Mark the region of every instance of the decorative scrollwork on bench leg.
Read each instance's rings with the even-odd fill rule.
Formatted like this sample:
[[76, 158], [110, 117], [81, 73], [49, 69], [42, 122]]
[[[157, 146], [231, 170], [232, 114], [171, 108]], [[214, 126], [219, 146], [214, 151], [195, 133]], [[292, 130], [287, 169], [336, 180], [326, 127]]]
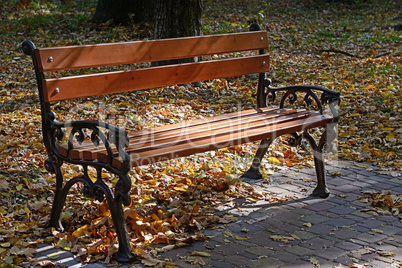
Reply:
[[130, 179], [128, 175], [120, 175], [120, 179], [116, 187], [116, 194], [114, 198], [107, 185], [104, 189], [109, 207], [112, 217], [118, 239], [119, 245], [119, 249], [117, 253], [117, 261], [123, 263], [133, 262], [136, 258], [131, 252], [131, 247], [127, 229], [126, 222], [124, 215], [123, 209], [123, 205], [129, 205], [131, 201], [129, 195], [126, 191], [127, 183]]
[[45, 167], [50, 173], [54, 173], [56, 180], [56, 188], [54, 193], [54, 197], [52, 209], [50, 223], [49, 221], [48, 227], [54, 227], [56, 230], [63, 231], [64, 229], [61, 223], [60, 218], [61, 212], [63, 208], [65, 201], [65, 196], [63, 200], [63, 174], [61, 168], [62, 162], [58, 161], [53, 161], [50, 159], [45, 160]]
[[252, 164], [247, 172], [245, 172], [242, 176], [243, 179], [249, 179], [254, 180], [261, 179], [262, 175], [260, 171], [260, 168], [262, 160], [271, 144], [275, 139], [276, 138], [269, 138], [267, 139], [263, 139], [260, 144], [254, 157]]
[[131, 247], [128, 235], [126, 223], [123, 210], [123, 205], [129, 205], [131, 201], [129, 193], [131, 186], [131, 180], [127, 174], [119, 175], [119, 180], [116, 187], [116, 194], [114, 195], [110, 188], [105, 183], [102, 179], [102, 168], [97, 167], [97, 179], [94, 184], [88, 174], [88, 167], [84, 165], [84, 170], [83, 175], [75, 177], [69, 180], [63, 185], [63, 175], [60, 166], [49, 161], [45, 165], [56, 173], [56, 190], [49, 227], [53, 227], [62, 232], [64, 229], [61, 223], [60, 218], [66, 199], [68, 193], [73, 185], [80, 182], [84, 184], [83, 193], [86, 197], [91, 197], [97, 199], [98, 201], [102, 201], [106, 198], [112, 218], [118, 239], [119, 245], [119, 249], [117, 253], [117, 261], [122, 263], [133, 262], [136, 258], [131, 252]]
[[324, 158], [324, 148], [327, 143], [327, 130], [325, 130], [320, 139], [318, 145], [315, 140], [306, 129], [303, 133], [303, 138], [306, 138], [312, 147], [315, 167], [317, 179], [317, 186], [313, 191], [311, 195], [316, 197], [325, 198], [329, 197], [329, 191], [326, 185], [325, 169]]

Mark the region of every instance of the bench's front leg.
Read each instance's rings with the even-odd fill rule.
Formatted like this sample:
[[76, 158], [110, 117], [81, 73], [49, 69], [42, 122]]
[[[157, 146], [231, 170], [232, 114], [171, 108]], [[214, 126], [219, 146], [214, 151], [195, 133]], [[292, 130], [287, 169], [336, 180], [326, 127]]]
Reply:
[[129, 263], [135, 261], [136, 257], [132, 254], [130, 242], [128, 234], [125, 216], [124, 217], [123, 205], [129, 205], [129, 200], [124, 195], [128, 193], [123, 193], [119, 191], [121, 190], [125, 191], [124, 189], [120, 189], [119, 184], [125, 184], [131, 181], [128, 175], [124, 174], [119, 176], [120, 178], [117, 186], [116, 187], [116, 193], [114, 196], [109, 187], [103, 183], [99, 183], [98, 187], [105, 193], [107, 201], [117, 236], [118, 237], [119, 249], [117, 253], [117, 261], [121, 263]]
[[263, 139], [260, 144], [257, 150], [253, 160], [252, 164], [247, 172], [245, 172], [242, 176], [243, 179], [249, 179], [254, 180], [261, 179], [262, 175], [260, 171], [260, 168], [262, 160], [266, 153], [269, 147], [274, 140], [274, 138], [269, 138], [267, 139]]
[[60, 217], [65, 203], [66, 195], [63, 194], [63, 174], [61, 168], [62, 163], [54, 162], [49, 159], [45, 160], [45, 166], [46, 170], [50, 172], [55, 174], [56, 182], [56, 188], [54, 194], [53, 204], [51, 214], [51, 218], [48, 227], [52, 227], [59, 231], [65, 231], [61, 223]]

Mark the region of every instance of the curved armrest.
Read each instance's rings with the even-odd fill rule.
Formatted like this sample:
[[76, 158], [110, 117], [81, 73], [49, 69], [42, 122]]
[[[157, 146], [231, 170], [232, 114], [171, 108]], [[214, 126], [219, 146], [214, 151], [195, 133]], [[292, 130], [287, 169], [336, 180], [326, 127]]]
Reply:
[[[328, 105], [333, 116], [334, 122], [338, 122], [339, 118], [338, 110], [334, 107], [340, 104], [340, 93], [323, 87], [311, 85], [297, 85], [281, 87], [275, 87], [271, 86], [271, 79], [264, 79], [264, 94], [265, 102], [267, 106], [271, 103], [275, 102], [277, 96], [277, 92], [284, 92], [284, 96], [281, 96], [280, 104], [280, 108], [284, 108], [285, 101], [289, 101], [290, 104], [293, 104], [297, 101], [298, 97], [297, 93], [301, 92], [305, 93], [303, 100], [306, 106], [311, 106], [315, 100], [317, 107], [317, 109], [322, 115], [324, 110], [324, 106]], [[321, 91], [321, 96], [319, 97], [315, 91]]]
[[[130, 157], [124, 148], [129, 146], [129, 140], [127, 135], [127, 131], [110, 124], [98, 121], [90, 120], [85, 120], [69, 122], [60, 122], [55, 120], [55, 116], [52, 112], [48, 114], [51, 132], [52, 149], [57, 155], [57, 141], [62, 142], [64, 135], [64, 128], [72, 128], [68, 137], [68, 152], [74, 149], [74, 142], [78, 142], [78, 144], [82, 144], [82, 143], [88, 135], [94, 146], [99, 146], [102, 142], [107, 152], [108, 158], [108, 165], [110, 168], [115, 157], [111, 144], [115, 145], [118, 152], [119, 156], [123, 161], [125, 167], [120, 171], [129, 171]], [[86, 134], [84, 130], [89, 130], [91, 134]], [[109, 131], [105, 132], [100, 129], [105, 129]]]

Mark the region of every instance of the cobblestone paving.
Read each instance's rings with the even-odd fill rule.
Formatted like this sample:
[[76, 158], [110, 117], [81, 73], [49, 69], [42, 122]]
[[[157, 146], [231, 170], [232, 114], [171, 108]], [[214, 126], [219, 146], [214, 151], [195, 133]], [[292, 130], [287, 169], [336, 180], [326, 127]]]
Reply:
[[[337, 161], [327, 167], [327, 183], [332, 195], [326, 199], [319, 199], [308, 196], [315, 184], [315, 173], [313, 168], [294, 169], [275, 172], [270, 183], [252, 183], [262, 191], [269, 191], [282, 196], [291, 196], [291, 200], [285, 202], [271, 203], [267, 201], [250, 202], [246, 200], [233, 200], [231, 205], [218, 207], [218, 214], [230, 213], [236, 217], [236, 221], [203, 232], [210, 239], [205, 242], [197, 242], [187, 247], [174, 249], [162, 254], [163, 260], [170, 260], [178, 267], [325, 267], [347, 267], [355, 264], [364, 265], [360, 267], [402, 267], [402, 218], [385, 213], [374, 215], [362, 212], [369, 204], [358, 200], [364, 190], [391, 190], [393, 194], [402, 193], [402, 178], [380, 175], [371, 170], [348, 161]], [[69, 267], [106, 267], [99, 264], [82, 265], [76, 262], [68, 252], [63, 252], [63, 257], [58, 261]], [[36, 257], [45, 259], [47, 255], [58, 250], [41, 244]], [[208, 257], [195, 257], [190, 255], [194, 250], [212, 254]], [[145, 267], [137, 262], [128, 267]], [[338, 174], [333, 176], [328, 174]]]

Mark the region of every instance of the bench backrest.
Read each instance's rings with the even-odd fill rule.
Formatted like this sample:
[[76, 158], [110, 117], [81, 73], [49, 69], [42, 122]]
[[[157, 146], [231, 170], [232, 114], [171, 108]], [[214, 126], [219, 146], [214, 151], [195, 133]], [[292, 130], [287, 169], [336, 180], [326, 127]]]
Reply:
[[[263, 31], [252, 31], [243, 33], [227, 34], [144, 41], [61, 47], [47, 48], [37, 48], [31, 43], [32, 52], [27, 51], [29, 44], [23, 44], [24, 51], [33, 57], [39, 85], [43, 99], [47, 103], [75, 98], [95, 96], [179, 84], [257, 73], [263, 73], [269, 70], [269, 55], [261, 53], [268, 46], [267, 33]], [[224, 59], [211, 59], [198, 62], [119, 71], [112, 71], [52, 78], [45, 78], [44, 74], [48, 72], [90, 68], [167, 60], [247, 51], [259, 49], [261, 55], [244, 56], [244, 52], [238, 57], [228, 57]]]

